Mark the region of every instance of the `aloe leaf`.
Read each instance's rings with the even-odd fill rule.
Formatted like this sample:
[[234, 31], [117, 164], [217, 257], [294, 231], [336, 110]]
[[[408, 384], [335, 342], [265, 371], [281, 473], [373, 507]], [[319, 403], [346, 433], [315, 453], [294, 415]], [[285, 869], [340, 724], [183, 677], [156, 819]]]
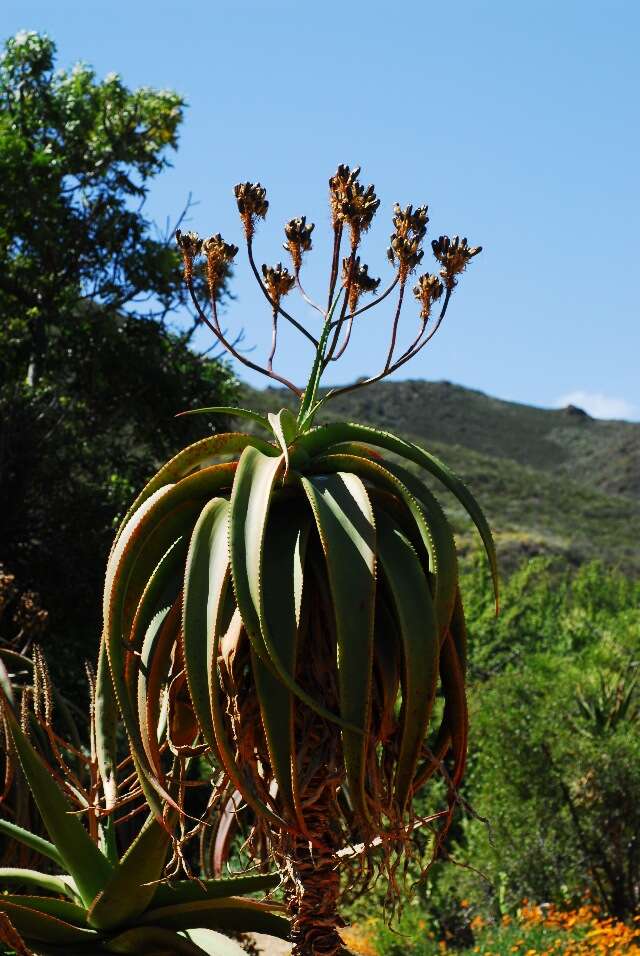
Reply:
[[395, 798], [400, 809], [405, 807], [423, 740], [426, 733], [435, 695], [438, 675], [439, 641], [438, 623], [429, 586], [419, 559], [412, 545], [399, 528], [381, 509], [376, 514], [379, 558], [394, 606], [402, 640], [403, 654], [403, 703], [401, 717], [401, 739], [394, 781]]
[[[127, 657], [125, 672], [125, 681], [129, 696], [133, 702], [138, 697], [138, 717], [144, 749], [159, 779], [163, 778], [157, 744], [157, 721], [150, 726], [147, 722], [147, 714], [152, 711], [159, 701], [147, 699], [141, 708], [141, 693], [150, 689], [150, 684], [141, 668], [151, 666], [157, 676], [155, 655], [150, 666], [148, 655], [148, 647], [151, 642], [155, 648], [159, 630], [167, 644], [165, 619], [179, 596], [188, 539], [187, 534], [174, 539], [184, 515], [177, 509], [171, 516], [171, 525], [163, 527], [161, 547], [169, 541], [171, 543], [152, 572], [145, 586], [129, 631], [127, 623], [123, 623], [123, 632], [128, 635], [128, 647], [135, 652]], [[170, 648], [175, 642], [179, 628], [173, 627], [173, 639], [169, 636]], [[143, 567], [141, 573], [144, 581], [147, 569]], [[157, 680], [155, 689], [158, 695], [160, 688]], [[140, 573], [137, 565], [135, 573]], [[167, 650], [167, 668], [169, 659]]]
[[49, 858], [64, 869], [64, 864], [60, 853], [57, 848], [49, 841], [9, 821], [0, 818], [0, 832], [13, 839], [19, 842], [43, 856]]
[[[374, 470], [383, 468], [401, 482], [402, 487], [396, 484], [396, 489], [416, 516], [412, 504], [407, 498], [406, 491], [410, 493], [420, 506], [427, 522], [428, 536], [426, 541], [422, 522], [418, 521], [419, 529], [427, 548], [431, 548], [434, 565], [432, 569], [436, 576], [436, 590], [435, 601], [441, 641], [443, 640], [452, 616], [456, 599], [458, 580], [458, 564], [454, 538], [448, 521], [440, 504], [427, 486], [418, 478], [406, 469], [383, 458], [382, 462], [373, 460]], [[361, 456], [369, 450], [361, 445], [345, 443], [344, 453]], [[384, 476], [388, 488], [393, 492], [393, 484]]]
[[245, 932], [261, 932], [284, 939], [288, 936], [290, 930], [289, 921], [273, 912], [277, 905], [237, 897], [230, 897], [223, 899], [188, 903], [151, 909], [141, 917], [139, 922], [143, 925], [155, 925], [174, 930], [188, 930], [198, 928], [223, 929]]
[[290, 464], [289, 459], [289, 446], [294, 440], [298, 433], [298, 426], [296, 418], [290, 410], [286, 409], [282, 409], [277, 413], [269, 413], [268, 420], [270, 426], [276, 438], [281, 451], [285, 460], [285, 473], [288, 472]]
[[229, 523], [229, 551], [234, 590], [239, 611], [252, 646], [268, 667], [270, 660], [262, 636], [259, 617], [259, 584], [265, 529], [272, 497], [284, 461], [283, 456], [269, 458], [253, 448], [249, 447], [242, 452], [234, 480]]
[[31, 906], [11, 901], [6, 897], [2, 897], [1, 908], [9, 918], [16, 929], [26, 940], [31, 945], [36, 941], [54, 945], [64, 945], [85, 944], [92, 941], [99, 942], [99, 936], [95, 931], [78, 926]]
[[[260, 583], [259, 613], [262, 633], [272, 660], [288, 675], [295, 675], [297, 640], [302, 594], [304, 560], [309, 528], [308, 517], [292, 509], [291, 504], [281, 508], [272, 509], [266, 531]], [[272, 765], [281, 796], [291, 815], [295, 817], [294, 782], [292, 778], [294, 763], [294, 729], [293, 694], [282, 687], [281, 679], [264, 666], [255, 653], [252, 665], [257, 687], [263, 723]]]
[[269, 420], [255, 411], [243, 408], [224, 406], [214, 406], [212, 407], [206, 407], [185, 411], [177, 414], [175, 417], [182, 417], [200, 414], [224, 414], [230, 416], [248, 419], [256, 422], [267, 430], [270, 430]]
[[301, 479], [303, 486], [313, 510], [325, 558], [335, 613], [338, 649], [338, 673], [341, 717], [360, 729], [360, 733], [344, 730], [342, 735], [346, 773], [354, 807], [363, 819], [368, 819], [365, 794], [365, 761], [370, 717], [376, 572], [376, 533], [372, 507], [362, 481], [354, 474], [340, 473]]
[[178, 638], [180, 623], [180, 602], [176, 601], [173, 606], [162, 608], [151, 621], [147, 630], [140, 655], [140, 665], [138, 675], [138, 720], [142, 744], [150, 764], [159, 779], [163, 779], [159, 743], [158, 727], [161, 707], [160, 700], [162, 686], [168, 674], [171, 664], [171, 652]]
[[[96, 678], [94, 709], [94, 730], [97, 762], [105, 799], [106, 808], [110, 810], [115, 806], [117, 798], [117, 733], [118, 719], [117, 704], [110, 671], [106, 644], [103, 638], [100, 645]], [[117, 861], [118, 855], [115, 833], [114, 816], [111, 814], [99, 823], [102, 850], [113, 865]]]
[[155, 883], [161, 877], [166, 859], [170, 836], [168, 829], [151, 814], [121, 860], [103, 889], [97, 896], [88, 912], [88, 921], [90, 926], [103, 930], [113, 929], [120, 925], [133, 921], [146, 909], [156, 893]]
[[215, 879], [196, 880], [184, 880], [174, 884], [161, 884], [157, 887], [153, 900], [154, 908], [183, 903], [204, 901], [208, 899], [219, 899], [231, 896], [241, 896], [248, 893], [267, 891], [279, 886], [280, 880], [279, 874], [246, 874]]
[[[436, 606], [441, 640], [443, 640], [451, 618], [457, 585], [457, 561], [453, 539], [447, 522], [435, 499], [430, 500], [428, 490], [424, 501], [419, 501], [399, 477], [384, 464], [365, 458], [360, 454], [332, 453], [314, 460], [314, 468], [320, 471], [333, 471], [348, 470], [368, 480], [376, 487], [386, 488], [404, 503], [414, 519], [417, 531], [429, 556], [431, 568], [436, 580]], [[427, 490], [421, 489], [411, 482], [416, 491]], [[426, 521], [427, 508], [430, 521]]]
[[79, 927], [87, 928], [86, 908], [68, 900], [61, 900], [54, 897], [29, 895], [25, 894], [9, 894], [3, 893], [0, 897], [0, 909], [6, 903], [11, 903], [52, 916]]
[[205, 739], [211, 748], [215, 746], [215, 736], [211, 713], [209, 684], [215, 632], [222, 609], [222, 597], [229, 565], [228, 536], [227, 532], [229, 509], [229, 503], [223, 499], [213, 499], [203, 509], [193, 530], [188, 552], [184, 577], [183, 608], [183, 644], [186, 675], [193, 706]]
[[457, 593], [450, 628], [451, 635], [455, 645], [462, 672], [466, 677], [467, 661], [467, 634], [465, 616], [460, 592], [458, 589]]
[[284, 459], [268, 458], [255, 448], [248, 448], [242, 453], [233, 487], [229, 528], [231, 564], [234, 589], [239, 610], [253, 649], [268, 670], [301, 700], [323, 717], [357, 733], [362, 731], [360, 727], [354, 726], [322, 705], [296, 683], [293, 676], [279, 656], [278, 648], [271, 638], [271, 632], [266, 613], [267, 601], [279, 600], [273, 592], [267, 600], [263, 583], [265, 535], [272, 497]]
[[463, 777], [466, 763], [468, 736], [468, 713], [463, 670], [453, 638], [449, 635], [442, 646], [441, 653], [440, 674], [445, 700], [445, 709], [443, 717], [443, 726], [450, 735], [454, 766], [451, 775], [452, 786], [457, 788]]
[[270, 443], [256, 436], [242, 433], [223, 433], [206, 437], [182, 450], [168, 462], [154, 475], [134, 501], [123, 518], [116, 537], [116, 542], [129, 520], [149, 497], [164, 485], [172, 484], [205, 467], [212, 463], [212, 459], [224, 455], [236, 455], [249, 445], [255, 446], [266, 454], [278, 454], [278, 450]]
[[65, 878], [58, 876], [41, 872], [26, 868], [10, 867], [1, 867], [0, 872], [0, 886], [16, 884], [20, 885], [37, 887], [59, 895], [65, 895], [75, 898], [76, 894]]
[[134, 954], [134, 956], [155, 956], [169, 954], [173, 956], [206, 956], [206, 952], [193, 941], [179, 935], [174, 931], [157, 926], [147, 926], [128, 929], [108, 941], [100, 951], [109, 953], [122, 954]]
[[331, 317], [340, 297], [340, 293], [333, 304], [330, 314], [326, 317], [308, 382], [302, 400], [298, 415], [298, 423], [302, 431], [312, 422], [312, 409], [314, 405], [322, 373], [326, 348], [331, 330]]
[[[144, 577], [139, 562], [150, 572], [163, 553], [154, 555], [153, 542], [166, 545], [166, 535], [161, 531], [154, 533], [162, 521], [182, 506], [187, 506], [185, 516], [185, 530], [190, 534], [192, 525], [190, 503], [200, 501], [202, 506], [204, 499], [224, 488], [228, 488], [235, 470], [235, 463], [229, 463], [210, 467], [197, 472], [173, 485], [165, 485], [148, 498], [127, 524], [111, 553], [107, 569], [104, 600], [105, 639], [113, 683], [133, 755], [140, 765], [143, 787], [150, 798], [150, 808], [160, 819], [164, 800], [176, 809], [175, 802], [150, 770], [142, 742], [136, 715], [125, 678], [126, 659], [124, 641], [129, 635], [123, 630], [128, 610], [139, 597]], [[161, 799], [153, 797], [154, 791]], [[168, 525], [175, 532], [178, 528]]]
[[454, 495], [466, 510], [476, 526], [483, 542], [491, 570], [497, 609], [499, 597], [499, 590], [497, 560], [492, 534], [487, 521], [477, 501], [458, 476], [441, 460], [416, 444], [400, 438], [388, 432], [356, 423], [334, 423], [320, 426], [304, 435], [300, 442], [310, 455], [326, 453], [333, 444], [352, 441], [362, 441], [388, 450], [418, 465], [438, 478]]
[[[185, 666], [193, 704], [205, 739], [212, 749], [220, 758], [231, 781], [254, 811], [279, 826], [285, 822], [270, 810], [257, 795], [251, 781], [238, 765], [227, 734], [218, 678], [218, 662], [220, 640], [230, 583], [228, 528], [229, 503], [222, 498], [206, 505], [192, 537], [189, 564], [185, 578]], [[229, 625], [239, 637], [242, 626], [242, 620], [236, 608]], [[204, 697], [203, 680], [206, 685], [207, 700]]]
[[[269, 821], [277, 827], [287, 830], [287, 824], [283, 819], [269, 809], [256, 793], [249, 774], [238, 765], [226, 728], [217, 668], [220, 640], [219, 617], [213, 629], [214, 638], [210, 677], [210, 691], [211, 713], [215, 735], [216, 751], [232, 784], [241, 794], [247, 803], [259, 817]], [[228, 632], [234, 632], [238, 638], [242, 628], [242, 620], [239, 611], [235, 609]], [[228, 584], [229, 575], [227, 574], [223, 583], [225, 590]]]
[[209, 929], [192, 929], [187, 931], [188, 938], [194, 943], [198, 945], [207, 956], [245, 956], [246, 951], [237, 943], [228, 937]]
[[74, 879], [83, 903], [88, 905], [107, 880], [112, 870], [111, 865], [92, 840], [78, 817], [72, 814], [70, 806], [64, 794], [51, 778], [51, 773], [24, 734], [3, 686], [0, 686], [0, 697], [8, 727], [25, 776], [33, 795], [47, 832], [58, 851], [64, 867]]

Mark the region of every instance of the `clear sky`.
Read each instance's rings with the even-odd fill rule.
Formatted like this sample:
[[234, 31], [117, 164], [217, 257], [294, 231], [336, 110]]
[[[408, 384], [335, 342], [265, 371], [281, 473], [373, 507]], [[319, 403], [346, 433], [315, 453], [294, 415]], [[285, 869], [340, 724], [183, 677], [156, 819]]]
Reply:
[[[118, 71], [129, 86], [147, 85], [179, 90], [190, 103], [173, 167], [154, 183], [148, 208], [159, 223], [178, 212], [190, 191], [199, 202], [189, 225], [204, 234], [220, 230], [229, 242], [241, 238], [231, 186], [241, 180], [261, 180], [272, 205], [255, 243], [258, 259], [272, 263], [286, 256], [281, 247], [283, 222], [304, 213], [317, 224], [306, 284], [323, 299], [328, 261], [327, 179], [339, 162], [362, 165], [364, 182], [373, 182], [383, 203], [362, 252], [374, 275], [389, 275], [385, 259], [393, 202], [430, 203], [430, 235], [459, 233], [485, 248], [463, 277], [441, 332], [401, 375], [453, 381], [506, 399], [546, 406], [573, 402], [600, 416], [640, 419], [640, 331], [638, 311], [640, 4], [634, 0], [534, 0], [460, 0], [456, 3], [264, 0], [257, 2], [168, 3], [163, 0], [57, 0], [3, 0], [0, 21], [4, 37], [23, 29], [45, 31], [58, 43], [60, 67], [84, 59], [101, 75]], [[242, 261], [232, 282], [236, 298], [224, 318], [230, 329], [243, 327], [257, 359], [268, 347], [270, 320]], [[358, 336], [333, 377], [342, 382], [378, 369], [391, 316], [382, 307], [362, 321]], [[302, 382], [310, 357], [306, 342], [286, 337], [277, 364], [284, 374]], [[417, 325], [417, 308], [411, 300], [403, 321], [407, 340]], [[317, 325], [315, 314], [300, 306], [298, 315]]]

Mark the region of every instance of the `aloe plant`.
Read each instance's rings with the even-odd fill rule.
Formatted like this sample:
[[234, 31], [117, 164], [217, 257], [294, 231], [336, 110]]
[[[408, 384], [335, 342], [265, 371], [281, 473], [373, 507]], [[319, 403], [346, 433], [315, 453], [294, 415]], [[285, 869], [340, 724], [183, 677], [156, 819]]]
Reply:
[[[151, 814], [118, 854], [112, 819], [107, 815], [98, 826], [86, 826], [81, 817], [95, 820], [102, 801], [90, 782], [97, 780], [92, 759], [55, 733], [49, 714], [31, 713], [23, 706], [21, 716], [17, 716], [13, 690], [6, 666], [0, 660], [0, 708], [15, 753], [39, 811], [47, 837], [0, 817], [0, 834], [34, 852], [42, 861], [41, 870], [33, 867], [0, 867], [0, 952], [23, 954], [85, 954], [119, 953], [230, 956], [244, 951], [223, 933], [228, 930], [245, 932], [254, 930], [285, 936], [290, 924], [278, 912], [278, 903], [245, 898], [245, 894], [266, 891], [278, 884], [279, 876], [251, 874], [215, 880], [161, 882], [172, 835], [173, 822], [170, 813], [160, 820]], [[55, 750], [56, 758], [49, 763], [37, 741], [41, 739]], [[44, 687], [42, 696], [51, 710], [50, 687]], [[62, 767], [66, 767], [65, 779], [57, 783]], [[88, 773], [78, 773], [78, 760]], [[47, 676], [39, 661], [37, 671]]]
[[[466, 638], [455, 543], [447, 518], [425, 478], [438, 480], [471, 516], [484, 542], [497, 592], [496, 559], [490, 529], [476, 501], [458, 477], [430, 452], [396, 435], [353, 422], [314, 423], [332, 397], [386, 377], [419, 352], [440, 327], [459, 276], [480, 248], [446, 235], [431, 243], [441, 274], [420, 276], [413, 291], [420, 306], [418, 333], [402, 351], [400, 319], [408, 278], [422, 261], [428, 207], [395, 207], [389, 259], [395, 271], [388, 288], [363, 307], [361, 296], [377, 292], [379, 282], [360, 261], [361, 241], [379, 205], [374, 188], [361, 185], [358, 171], [341, 165], [330, 181], [333, 245], [327, 308], [315, 305], [301, 285], [300, 270], [314, 227], [303, 217], [287, 223], [285, 237], [293, 268], [256, 266], [253, 250], [256, 224], [267, 213], [266, 191], [257, 183], [235, 187], [250, 266], [272, 311], [272, 344], [265, 367], [249, 360], [223, 332], [216, 310], [218, 284], [239, 249], [216, 235], [203, 243], [195, 233], [176, 234], [185, 261], [185, 279], [200, 319], [238, 360], [291, 390], [300, 401], [297, 415], [287, 409], [265, 416], [246, 409], [198, 409], [250, 419], [253, 431], [214, 434], [183, 450], [159, 470], [134, 501], [117, 534], [107, 568], [101, 670], [105, 703], [109, 692], [108, 670], [148, 802], [157, 816], [172, 799], [166, 764], [158, 750], [156, 729], [164, 697], [181, 702], [180, 741], [187, 751], [198, 746], [219, 771], [216, 793], [220, 806], [243, 800], [254, 819], [255, 850], [273, 855], [285, 874], [295, 953], [304, 956], [341, 952], [338, 909], [342, 884], [362, 885], [376, 872], [385, 873], [393, 890], [398, 862], [411, 851], [416, 827], [432, 827], [434, 856], [439, 852], [457, 801], [468, 747], [465, 690]], [[320, 391], [322, 375], [347, 349], [356, 320], [397, 291], [383, 368], [377, 375], [342, 388]], [[315, 351], [308, 385], [303, 389], [273, 370], [280, 322], [285, 320], [302, 332]], [[426, 820], [417, 818], [414, 798], [434, 775], [446, 780], [447, 805]], [[294, 285], [321, 318], [315, 334], [281, 306]], [[104, 780], [112, 780], [114, 763], [109, 730], [112, 705], [103, 705], [100, 758]], [[197, 300], [193, 272], [202, 253], [211, 295], [207, 309]], [[350, 250], [339, 267], [344, 239]], [[442, 299], [437, 319], [431, 312]]]

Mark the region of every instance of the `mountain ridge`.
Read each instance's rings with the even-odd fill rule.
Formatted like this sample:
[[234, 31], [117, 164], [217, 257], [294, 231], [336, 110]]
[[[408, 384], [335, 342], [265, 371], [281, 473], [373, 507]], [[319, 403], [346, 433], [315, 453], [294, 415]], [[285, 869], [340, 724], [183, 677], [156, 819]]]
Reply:
[[[321, 411], [318, 421], [337, 419], [357, 421], [394, 431], [431, 449], [453, 467], [477, 496], [494, 529], [503, 561], [507, 566], [531, 554], [561, 554], [574, 564], [596, 557], [639, 574], [640, 562], [637, 546], [640, 528], [640, 423], [595, 419], [573, 405], [562, 409], [546, 409], [504, 400], [445, 381], [409, 379], [402, 381], [385, 381], [337, 398]], [[295, 404], [290, 392], [270, 387], [260, 391], [244, 384], [242, 401], [258, 410], [271, 411]], [[443, 499], [463, 549], [472, 547], [473, 536], [467, 523], [445, 495]]]

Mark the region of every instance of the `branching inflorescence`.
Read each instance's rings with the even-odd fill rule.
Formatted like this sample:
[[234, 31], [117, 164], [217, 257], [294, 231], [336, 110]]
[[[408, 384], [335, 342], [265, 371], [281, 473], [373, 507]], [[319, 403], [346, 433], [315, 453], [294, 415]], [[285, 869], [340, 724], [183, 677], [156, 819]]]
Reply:
[[[272, 311], [272, 333], [270, 350], [265, 366], [248, 359], [226, 336], [219, 323], [217, 300], [219, 291], [239, 248], [224, 241], [219, 234], [202, 241], [196, 233], [177, 231], [176, 237], [183, 256], [185, 281], [200, 320], [208, 326], [226, 350], [241, 363], [292, 390], [303, 402], [305, 415], [314, 405], [321, 375], [331, 363], [339, 360], [348, 348], [355, 319], [386, 300], [395, 291], [398, 299], [392, 312], [390, 338], [383, 366], [375, 375], [329, 391], [321, 401], [387, 378], [418, 354], [438, 330], [444, 318], [455, 286], [470, 260], [481, 251], [481, 246], [470, 247], [466, 238], [441, 236], [430, 244], [439, 266], [439, 275], [426, 273], [419, 276], [412, 292], [420, 305], [418, 333], [403, 351], [398, 351], [398, 335], [407, 282], [422, 264], [429, 216], [427, 206], [394, 206], [393, 225], [387, 257], [394, 270], [393, 278], [383, 292], [378, 293], [381, 280], [370, 275], [368, 265], [361, 261], [361, 244], [381, 204], [372, 185], [365, 186], [359, 182], [360, 168], [341, 164], [328, 182], [333, 239], [327, 305], [324, 309], [308, 296], [300, 280], [305, 255], [311, 251], [314, 226], [304, 216], [292, 219], [284, 226], [284, 249], [291, 256], [292, 271], [281, 264], [256, 266], [253, 247], [257, 222], [266, 217], [269, 206], [264, 186], [248, 182], [235, 185], [235, 196], [243, 226], [249, 264], [256, 280]], [[312, 395], [275, 371], [273, 366], [278, 344], [278, 323], [281, 318], [293, 325], [314, 347], [319, 365]], [[282, 301], [295, 289], [323, 318], [320, 336], [314, 335], [304, 324], [283, 308]], [[210, 295], [210, 316], [197, 298], [194, 283], [194, 266], [201, 254], [206, 258], [205, 273]], [[359, 305], [364, 296], [375, 296], [364, 305]], [[432, 317], [436, 303], [440, 303], [437, 317]]]

